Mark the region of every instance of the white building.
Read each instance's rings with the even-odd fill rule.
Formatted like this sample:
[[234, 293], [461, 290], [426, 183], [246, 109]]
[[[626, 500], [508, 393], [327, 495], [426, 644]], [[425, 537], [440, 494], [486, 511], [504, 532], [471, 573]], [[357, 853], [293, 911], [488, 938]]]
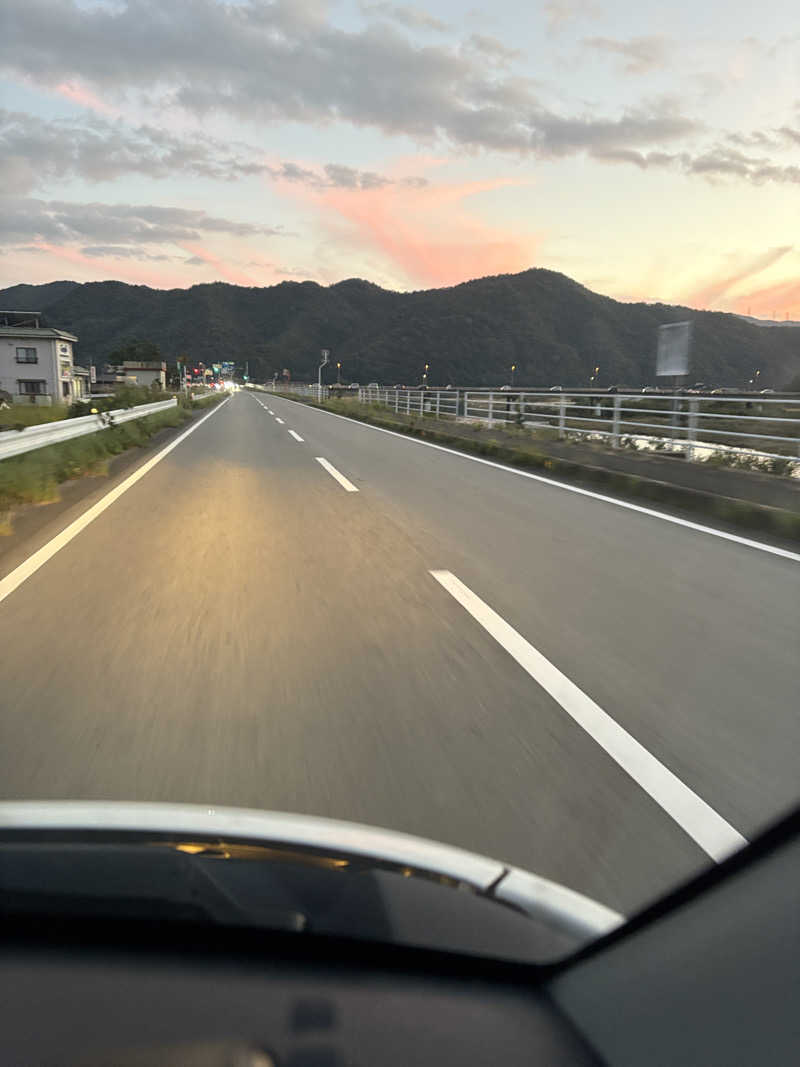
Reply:
[[26, 312], [0, 311], [0, 389], [9, 394], [15, 403], [52, 404], [69, 404], [89, 393], [88, 371], [74, 365], [73, 348], [78, 339], [69, 333], [40, 325], [41, 312]]

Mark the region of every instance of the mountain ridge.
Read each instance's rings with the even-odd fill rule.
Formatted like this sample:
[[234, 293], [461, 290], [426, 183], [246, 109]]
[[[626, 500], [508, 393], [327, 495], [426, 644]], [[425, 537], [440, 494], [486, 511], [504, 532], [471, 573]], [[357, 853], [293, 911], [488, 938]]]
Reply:
[[266, 288], [243, 287], [224, 282], [201, 283], [186, 289], [163, 290], [116, 281], [80, 282], [61, 280], [37, 286], [22, 284], [0, 290], [0, 308], [42, 311], [45, 322], [79, 336], [78, 359], [101, 363], [125, 340], [154, 340], [169, 361], [186, 352], [195, 362], [249, 361], [252, 379], [265, 380], [288, 369], [294, 379], [315, 379], [320, 348], [332, 349], [332, 366], [341, 361], [343, 380], [417, 383], [427, 362], [430, 384], [497, 385], [508, 380], [514, 363], [516, 384], [585, 386], [599, 365], [598, 383], [637, 386], [654, 382], [656, 328], [663, 323], [691, 319], [694, 324], [690, 378], [738, 388], [760, 369], [759, 381], [775, 389], [800, 371], [800, 338], [791, 330], [766, 330], [732, 313], [701, 311], [678, 305], [623, 303], [593, 291], [558, 272], [535, 267], [525, 271], [470, 280], [448, 288], [396, 293], [364, 279], [349, 278], [325, 287], [313, 281], [285, 281]]

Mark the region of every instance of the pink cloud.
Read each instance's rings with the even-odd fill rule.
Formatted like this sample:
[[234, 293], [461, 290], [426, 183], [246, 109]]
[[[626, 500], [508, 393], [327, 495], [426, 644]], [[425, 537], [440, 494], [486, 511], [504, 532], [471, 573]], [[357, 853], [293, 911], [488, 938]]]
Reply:
[[115, 110], [86, 88], [74, 82], [62, 82], [55, 86], [56, 93], [84, 107], [109, 115], [118, 114]]
[[[187, 283], [173, 272], [141, 267], [127, 259], [122, 260], [115, 257], [89, 257], [74, 247], [57, 245], [42, 241], [34, 241], [31, 246], [53, 257], [86, 269], [88, 276], [86, 280], [94, 281], [102, 278], [125, 281], [157, 288], [171, 288], [184, 287]], [[46, 280], [53, 276], [51, 272]]]
[[250, 287], [257, 287], [262, 284], [251, 276], [224, 262], [220, 257], [201, 245], [186, 243], [181, 243], [180, 247], [194, 256], [213, 267], [224, 279], [235, 284]]
[[339, 241], [348, 240], [365, 249], [378, 251], [405, 275], [411, 284], [436, 287], [452, 285], [475, 277], [524, 270], [532, 264], [535, 251], [535, 240], [516, 231], [490, 224], [468, 210], [464, 202], [477, 194], [520, 183], [509, 178], [464, 183], [430, 185], [420, 188], [394, 184], [372, 189], [352, 189], [332, 188], [321, 190], [280, 182], [277, 186], [286, 194], [313, 204], [321, 213], [324, 225], [334, 230]]
[[687, 302], [692, 306], [703, 308], [710, 307], [720, 307], [731, 303], [730, 293], [744, 282], [774, 265], [791, 251], [791, 246], [786, 245], [774, 248], [749, 259], [741, 264], [735, 271], [716, 277], [693, 289], [686, 295]]
[[800, 319], [800, 281], [796, 278], [783, 281], [746, 293], [732, 301], [731, 310], [744, 314], [753, 314], [758, 317], [773, 318], [774, 315], [781, 319], [787, 316], [791, 319]]

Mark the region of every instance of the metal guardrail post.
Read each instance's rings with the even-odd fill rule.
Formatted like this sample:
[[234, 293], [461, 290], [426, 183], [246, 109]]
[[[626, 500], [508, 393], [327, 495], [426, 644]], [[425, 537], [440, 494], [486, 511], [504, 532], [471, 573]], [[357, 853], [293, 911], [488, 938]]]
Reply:
[[399, 392], [396, 388], [394, 391], [394, 409], [396, 413], [399, 411]]
[[687, 439], [686, 456], [687, 460], [693, 460], [695, 451], [694, 444], [697, 434], [698, 412], [699, 401], [696, 397], [689, 400], [689, 411], [687, 431]]
[[621, 397], [615, 394], [614, 398], [613, 409], [612, 432], [612, 447], [618, 448], [620, 443], [620, 415]]
[[566, 403], [567, 397], [562, 393], [560, 397], [558, 422], [559, 432], [559, 438], [565, 437], [566, 407]]
[[493, 401], [494, 395], [491, 391], [488, 398], [488, 417], [487, 424], [490, 429], [493, 425]]
[[406, 414], [410, 414], [410, 394], [407, 390], [406, 395]]
[[420, 400], [419, 413], [421, 417], [423, 414], [424, 403], [425, 391], [420, 389]]

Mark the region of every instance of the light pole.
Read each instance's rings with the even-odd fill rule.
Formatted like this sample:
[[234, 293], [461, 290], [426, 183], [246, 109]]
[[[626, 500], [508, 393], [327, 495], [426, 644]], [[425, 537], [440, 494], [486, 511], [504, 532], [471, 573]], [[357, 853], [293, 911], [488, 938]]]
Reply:
[[341, 385], [341, 366], [342, 366], [341, 362], [337, 362], [337, 385]]
[[322, 349], [321, 352], [322, 361], [318, 368], [318, 387], [317, 396], [318, 402], [321, 402], [322, 392], [322, 369], [329, 363], [330, 350], [326, 349]]
[[424, 369], [423, 380], [423, 385], [427, 387], [427, 380], [428, 376], [429, 364], [425, 363]]
[[510, 369], [511, 375], [510, 385], [513, 389], [514, 384], [514, 380], [516, 368], [516, 364], [512, 364]]

